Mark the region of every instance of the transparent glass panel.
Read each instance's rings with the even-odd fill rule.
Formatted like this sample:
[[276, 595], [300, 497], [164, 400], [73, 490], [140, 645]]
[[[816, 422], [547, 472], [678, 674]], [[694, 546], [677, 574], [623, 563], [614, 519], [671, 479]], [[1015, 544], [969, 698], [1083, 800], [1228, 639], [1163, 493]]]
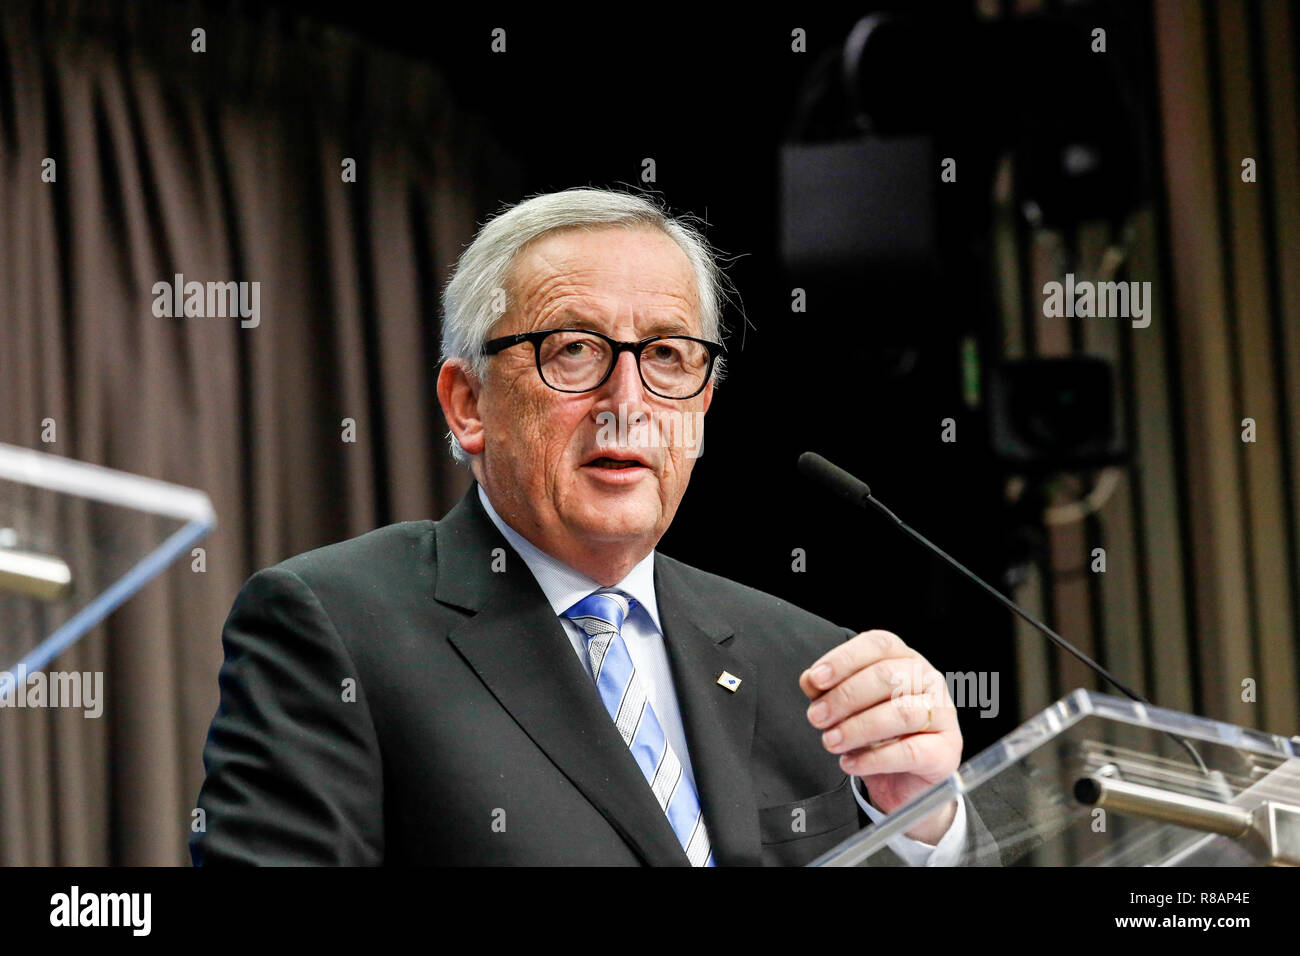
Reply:
[[209, 497], [199, 491], [19, 447], [0, 445], [0, 697], [10, 692], [16, 674], [40, 670], [216, 526]]
[[[953, 798], [963, 795], [993, 838], [1001, 865], [1033, 866], [1250, 865], [1269, 862], [1268, 846], [1254, 833], [1234, 837], [1081, 802], [1074, 794], [1081, 779], [1114, 780], [1140, 794], [1190, 797], [1202, 813], [1241, 818], [1269, 800], [1300, 804], [1300, 742], [1106, 695], [1079, 690], [1046, 709], [877, 826], [868, 827], [810, 865], [899, 865], [886, 845]], [[974, 865], [980, 860], [973, 845], [956, 865]]]

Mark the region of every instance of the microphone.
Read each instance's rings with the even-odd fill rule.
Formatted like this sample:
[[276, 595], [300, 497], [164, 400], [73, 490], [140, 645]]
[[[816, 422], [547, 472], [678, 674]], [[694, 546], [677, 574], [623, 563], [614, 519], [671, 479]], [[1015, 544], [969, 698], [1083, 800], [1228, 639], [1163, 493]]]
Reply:
[[883, 513], [903, 531], [989, 593], [1005, 606], [1132, 699], [1143, 704], [1151, 704], [1140, 695], [1130, 689], [1099, 664], [1080, 651], [1053, 630], [1035, 618], [926, 538], [906, 524], [872, 495], [867, 484], [816, 453], [804, 452], [798, 460], [799, 471], [806, 477], [840, 497], [864, 509], [870, 504]]
[[[864, 509], [871, 506], [884, 514], [899, 528], [986, 591], [1006, 607], [1133, 700], [1153, 707], [1146, 699], [1129, 688], [1106, 669], [1076, 648], [1054, 630], [1045, 625], [904, 522], [872, 495], [870, 488], [866, 483], [816, 453], [806, 451], [798, 458], [798, 468], [802, 475], [843, 499]], [[1176, 735], [1170, 735], [1190, 752], [1200, 769], [1208, 775], [1208, 770], [1198, 754], [1185, 739]]]

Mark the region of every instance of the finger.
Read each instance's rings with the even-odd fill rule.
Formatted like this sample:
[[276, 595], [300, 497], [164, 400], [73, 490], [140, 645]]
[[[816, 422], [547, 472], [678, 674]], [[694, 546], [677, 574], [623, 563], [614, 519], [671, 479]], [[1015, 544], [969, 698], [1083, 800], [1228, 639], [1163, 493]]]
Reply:
[[927, 696], [932, 706], [939, 706], [947, 695], [938, 691], [943, 685], [943, 676], [918, 655], [901, 658], [891, 658], [878, 661], [839, 682], [812, 702], [807, 711], [808, 721], [818, 728], [827, 729], [843, 720], [877, 705], [883, 701], [916, 695]]
[[845, 773], [861, 777], [892, 773], [909, 773], [930, 779], [937, 780], [951, 773], [956, 767], [952, 757], [952, 744], [947, 733], [912, 733], [893, 742], [888, 742], [840, 755], [840, 766]]
[[923, 732], [939, 733], [951, 728], [950, 717], [945, 708], [937, 708], [932, 700], [923, 695], [912, 695], [885, 701], [848, 717], [825, 730], [822, 736], [823, 746], [831, 753], [845, 753], [874, 745], [878, 746], [889, 740]]
[[800, 676], [800, 685], [806, 695], [813, 698], [824, 692], [846, 677], [882, 658], [912, 656], [916, 654], [894, 633], [882, 630], [871, 630], [857, 635], [824, 654]]

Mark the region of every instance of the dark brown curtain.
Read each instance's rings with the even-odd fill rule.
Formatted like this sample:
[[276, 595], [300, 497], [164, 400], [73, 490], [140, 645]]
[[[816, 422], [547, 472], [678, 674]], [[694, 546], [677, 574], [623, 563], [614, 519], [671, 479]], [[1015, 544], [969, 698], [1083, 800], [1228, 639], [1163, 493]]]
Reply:
[[[392, 521], [437, 517], [460, 495], [468, 476], [449, 461], [435, 393], [440, 285], [479, 220], [514, 195], [517, 172], [494, 148], [482, 124], [457, 109], [435, 70], [298, 18], [185, 3], [5, 1], [0, 20], [0, 440], [203, 489], [215, 504], [220, 528], [205, 541], [206, 572], [182, 563], [170, 568], [52, 666], [105, 672], [105, 705], [98, 721], [67, 710], [5, 710], [0, 717], [0, 864], [183, 864], [192, 807], [202, 779], [201, 747], [216, 704], [221, 624], [242, 581], [259, 567]], [[158, 318], [153, 313], [153, 285], [181, 273], [187, 280], [260, 282], [260, 325], [251, 329], [230, 318]], [[41, 444], [41, 420], [57, 422], [57, 443]], [[356, 183], [341, 180], [346, 158], [356, 160]], [[206, 52], [193, 52], [195, 28], [205, 29]], [[56, 181], [41, 181], [45, 159], [55, 160]], [[355, 442], [343, 441], [345, 418], [355, 421]]]

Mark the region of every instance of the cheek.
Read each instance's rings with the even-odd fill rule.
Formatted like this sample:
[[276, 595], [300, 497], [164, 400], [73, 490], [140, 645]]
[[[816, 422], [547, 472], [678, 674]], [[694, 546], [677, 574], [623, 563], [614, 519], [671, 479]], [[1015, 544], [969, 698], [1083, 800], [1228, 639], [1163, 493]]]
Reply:
[[703, 433], [703, 407], [698, 407], [678, 413], [682, 416], [675, 421], [672, 442], [667, 459], [667, 476], [674, 485], [673, 492], [680, 496], [691, 474], [700, 450]]
[[493, 392], [490, 398], [482, 404], [489, 458], [495, 468], [512, 473], [516, 483], [521, 482], [526, 486], [538, 472], [537, 464], [544, 441], [545, 418], [537, 397], [518, 385], [510, 384]]
[[535, 482], [542, 484], [564, 480], [571, 475], [573, 463], [582, 444], [581, 430], [588, 411], [588, 404], [552, 398], [550, 394], [540, 394], [522, 390], [507, 398], [502, 410], [511, 422], [512, 456], [529, 463]]
[[694, 463], [693, 459], [687, 456], [682, 449], [674, 449], [666, 481], [661, 491], [662, 497], [673, 502], [679, 501], [683, 495]]

